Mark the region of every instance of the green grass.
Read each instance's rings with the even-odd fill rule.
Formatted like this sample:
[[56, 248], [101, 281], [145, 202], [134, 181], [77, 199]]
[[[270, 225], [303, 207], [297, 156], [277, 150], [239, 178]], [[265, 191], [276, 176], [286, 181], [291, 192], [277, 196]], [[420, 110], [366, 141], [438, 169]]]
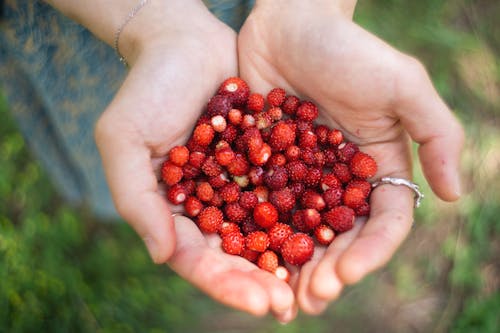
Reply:
[[346, 289], [341, 298], [318, 317], [301, 316], [291, 324], [282, 326], [269, 317], [256, 319], [215, 303], [178, 277], [166, 267], [152, 265], [140, 240], [126, 224], [99, 224], [86, 209], [68, 206], [61, 200], [44, 172], [33, 158], [10, 116], [6, 102], [0, 97], [0, 250], [0, 332], [144, 332], [333, 332], [497, 332], [500, 327], [498, 312], [500, 307], [500, 181], [497, 176], [500, 165], [500, 91], [500, 26], [496, 20], [500, 15], [499, 1], [433, 1], [374, 0], [360, 2], [356, 16], [358, 22], [397, 47], [420, 58], [426, 64], [437, 88], [463, 122], [468, 135], [463, 161], [465, 194], [460, 203], [444, 204], [432, 195], [416, 164], [416, 176], [427, 196], [422, 208], [416, 212], [416, 226], [407, 240], [386, 268], [368, 277], [358, 285]]

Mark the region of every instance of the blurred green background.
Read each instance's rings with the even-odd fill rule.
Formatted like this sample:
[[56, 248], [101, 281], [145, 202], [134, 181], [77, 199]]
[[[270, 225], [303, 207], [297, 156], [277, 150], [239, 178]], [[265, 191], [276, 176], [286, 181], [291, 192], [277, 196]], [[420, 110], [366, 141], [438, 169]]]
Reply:
[[[341, 298], [318, 317], [301, 315], [291, 324], [282, 326], [269, 317], [257, 319], [215, 303], [164, 267], [153, 266], [140, 240], [126, 224], [100, 224], [83, 208], [70, 207], [61, 200], [44, 172], [33, 158], [10, 116], [6, 101], [0, 97], [0, 246], [0, 332], [318, 332], [500, 332], [500, 181], [498, 175], [500, 168], [500, 0], [417, 1], [397, 0], [359, 1], [355, 18], [360, 24], [398, 48], [416, 56], [425, 63], [437, 88], [465, 126], [467, 139], [463, 162], [465, 194], [459, 203], [443, 203], [433, 196], [428, 186], [423, 185], [427, 198], [416, 214], [416, 227], [388, 266], [345, 290]], [[417, 182], [425, 184], [417, 164], [415, 164]]]

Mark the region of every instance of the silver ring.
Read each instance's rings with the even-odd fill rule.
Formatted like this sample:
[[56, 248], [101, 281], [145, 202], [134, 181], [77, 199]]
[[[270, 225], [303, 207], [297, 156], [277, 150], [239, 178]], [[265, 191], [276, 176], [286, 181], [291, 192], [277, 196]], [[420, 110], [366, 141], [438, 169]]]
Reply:
[[387, 177], [383, 177], [378, 181], [372, 184], [372, 188], [376, 188], [377, 186], [386, 184], [397, 185], [402, 185], [407, 187], [413, 191], [415, 195], [414, 198], [414, 207], [417, 208], [421, 205], [421, 202], [424, 197], [424, 195], [420, 190], [418, 185], [408, 180], [401, 178]]

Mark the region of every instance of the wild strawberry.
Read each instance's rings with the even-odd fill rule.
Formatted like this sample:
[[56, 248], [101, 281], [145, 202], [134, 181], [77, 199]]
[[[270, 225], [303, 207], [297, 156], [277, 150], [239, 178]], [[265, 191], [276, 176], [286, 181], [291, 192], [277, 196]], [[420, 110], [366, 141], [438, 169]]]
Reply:
[[319, 244], [328, 246], [333, 241], [335, 237], [335, 233], [331, 227], [325, 224], [319, 224], [314, 230], [314, 235]]
[[174, 164], [167, 160], [163, 163], [161, 171], [163, 181], [168, 185], [170, 186], [176, 184], [181, 181], [181, 180], [183, 176], [183, 172], [182, 168]]
[[264, 174], [264, 182], [270, 190], [278, 190], [282, 189], [287, 185], [288, 179], [288, 173], [285, 167], [278, 166], [274, 166]]
[[242, 252], [245, 246], [245, 238], [239, 231], [237, 232], [231, 232], [223, 235], [222, 238], [221, 246], [224, 252], [229, 254], [236, 255], [240, 255]]
[[270, 157], [272, 153], [271, 148], [268, 144], [264, 143], [260, 149], [258, 149], [250, 150], [249, 155], [249, 159], [251, 163], [255, 165], [260, 166], [264, 165], [268, 160]]
[[194, 179], [200, 175], [201, 171], [200, 169], [195, 167], [188, 163], [183, 166], [182, 167], [183, 179], [190, 180]]
[[196, 151], [195, 152], [191, 152], [189, 156], [189, 164], [193, 166], [198, 169], [201, 169], [201, 167], [205, 159], [206, 155], [205, 153]]
[[328, 134], [328, 143], [332, 146], [337, 146], [341, 144], [344, 138], [342, 132], [337, 129], [332, 129]]
[[299, 135], [304, 132], [309, 131], [314, 131], [314, 126], [312, 122], [310, 121], [302, 120], [298, 119], [295, 123], [295, 127], [297, 135]]
[[187, 195], [190, 196], [195, 194], [196, 188], [196, 182], [192, 180], [184, 180], [179, 183], [179, 184], [184, 187], [185, 190]]
[[310, 122], [316, 119], [318, 115], [318, 110], [317, 106], [313, 103], [309, 101], [306, 101], [301, 103], [296, 112], [296, 115], [298, 119], [308, 121]]
[[287, 162], [287, 160], [284, 154], [278, 153], [273, 153], [268, 161], [267, 166], [269, 168], [273, 168], [271, 167], [276, 166], [283, 167]]
[[212, 141], [214, 137], [215, 133], [214, 129], [213, 128], [210, 124], [201, 124], [197, 126], [196, 126], [193, 133], [193, 139], [195, 143], [200, 145], [203, 146], [208, 146]]
[[245, 245], [248, 249], [259, 252], [263, 252], [268, 248], [269, 244], [269, 238], [265, 232], [263, 231], [254, 231], [246, 236], [245, 241]]
[[187, 215], [191, 217], [195, 217], [196, 216], [200, 213], [204, 206], [201, 201], [197, 198], [193, 196], [189, 196], [185, 201], [184, 204], [184, 208]]
[[232, 178], [235, 183], [241, 188], [245, 188], [249, 185], [250, 181], [248, 176], [247, 175], [244, 175], [240, 176], [233, 176]]
[[322, 196], [318, 193], [313, 190], [308, 189], [302, 194], [301, 203], [303, 208], [313, 208], [319, 211], [323, 210], [325, 208], [326, 204]]
[[187, 194], [185, 189], [182, 185], [178, 184], [174, 184], [174, 185], [170, 187], [167, 191], [167, 198], [172, 204], [177, 205], [182, 204], [186, 199], [187, 198]]
[[223, 171], [221, 167], [217, 162], [214, 156], [208, 156], [204, 161], [202, 165], [202, 171], [208, 176], [216, 176], [220, 175]]
[[243, 117], [240, 127], [243, 129], [246, 129], [255, 126], [255, 120], [254, 116], [249, 114], [245, 114]]
[[257, 264], [258, 267], [269, 272], [274, 273], [278, 266], [278, 257], [276, 253], [272, 251], [268, 250], [267, 250], [261, 254], [258, 259]]
[[215, 189], [219, 189], [221, 188], [229, 182], [229, 179], [228, 179], [226, 174], [225, 173], [221, 173], [220, 175], [214, 176], [208, 178], [208, 183]]
[[206, 115], [210, 117], [216, 116], [217, 115], [221, 115], [222, 117], [226, 117], [228, 113], [232, 108], [232, 104], [230, 98], [227, 97], [229, 96], [219, 95], [214, 95], [209, 101], [207, 105], [207, 110]]
[[247, 160], [243, 155], [238, 153], [239, 154], [236, 154], [233, 160], [227, 165], [227, 169], [230, 174], [234, 176], [241, 176], [245, 175], [249, 172], [250, 166]]
[[188, 162], [189, 158], [189, 151], [187, 147], [183, 146], [175, 146], [169, 151], [168, 155], [169, 161], [175, 165], [182, 167], [182, 166]]
[[343, 183], [347, 183], [352, 179], [352, 175], [348, 165], [347, 165], [343, 163], [335, 163], [332, 170], [336, 177]]
[[326, 173], [328, 174], [323, 174], [320, 181], [320, 186], [323, 191], [325, 191], [331, 188], [335, 188], [343, 186], [342, 185], [342, 184], [335, 175], [331, 173]]
[[274, 272], [274, 275], [279, 279], [287, 283], [290, 281], [291, 274], [287, 268], [283, 266], [278, 266]]
[[351, 186], [352, 187], [347, 186], [343, 194], [342, 200], [344, 205], [353, 209], [355, 209], [360, 206], [364, 203], [366, 198], [363, 192], [363, 190], [357, 187]]
[[263, 111], [265, 105], [265, 101], [263, 96], [261, 94], [257, 93], [251, 93], [249, 96], [247, 103], [247, 109], [252, 113], [259, 113]]
[[270, 114], [269, 116], [268, 112], [262, 112], [255, 115], [254, 114], [255, 121], [255, 125], [257, 129], [262, 130], [269, 128], [272, 124], [272, 120]]
[[187, 141], [186, 146], [190, 152], [201, 152], [206, 153], [207, 149], [207, 146], [203, 146], [199, 144], [195, 141], [194, 137], [193, 136]]
[[287, 187], [275, 191], [271, 191], [269, 195], [269, 202], [273, 204], [279, 212], [284, 212], [289, 211], [293, 209], [295, 205], [295, 197], [291, 189]]
[[356, 176], [360, 178], [364, 179], [372, 177], [376, 174], [377, 170], [377, 165], [374, 159], [369, 155], [365, 153], [361, 152], [356, 152], [352, 158], [350, 164], [351, 172]]
[[278, 219], [278, 212], [275, 206], [269, 202], [259, 202], [255, 207], [253, 212], [253, 216], [256, 224], [257, 224], [263, 228], [269, 228], [276, 224]]
[[227, 123], [225, 118], [221, 115], [216, 115], [211, 118], [211, 122], [210, 122], [214, 130], [215, 131], [219, 133], [223, 132], [227, 127]]
[[256, 186], [254, 190], [253, 189], [253, 193], [257, 196], [259, 204], [261, 202], [266, 202], [268, 201], [269, 191], [267, 187], [260, 185], [261, 186]]
[[223, 148], [216, 148], [215, 151], [215, 156], [218, 164], [222, 166], [227, 166], [232, 163], [232, 162], [235, 158], [235, 154], [233, 150], [229, 147], [225, 147]]
[[225, 95], [229, 97], [231, 101], [234, 106], [242, 106], [246, 104], [250, 93], [250, 89], [248, 85], [245, 81], [238, 77], [232, 77], [225, 80], [221, 85], [218, 90], [218, 94]]
[[341, 162], [345, 163], [349, 163], [355, 153], [359, 151], [359, 148], [354, 143], [350, 142], [344, 142], [338, 146], [337, 155], [338, 160]]
[[368, 216], [370, 213], [370, 205], [369, 203], [365, 201], [364, 203], [354, 209], [356, 216]]
[[282, 119], [283, 115], [282, 109], [278, 107], [271, 107], [267, 112], [273, 122], [276, 122]]
[[335, 207], [341, 205], [342, 201], [343, 192], [344, 192], [343, 188], [341, 186], [337, 187], [333, 187], [326, 190], [323, 194], [323, 198], [325, 202], [328, 209], [334, 208]]
[[297, 112], [296, 111], [300, 104], [300, 101], [298, 97], [291, 95], [287, 96], [286, 96], [285, 100], [282, 106], [284, 112], [289, 115], [293, 115]]
[[239, 203], [243, 208], [250, 210], [254, 208], [257, 204], [258, 203], [258, 199], [256, 194], [250, 191], [245, 191], [240, 194]]
[[211, 185], [207, 182], [202, 182], [197, 185], [196, 190], [196, 195], [199, 200], [207, 202], [211, 200], [214, 194], [214, 191]]
[[224, 203], [224, 202], [218, 191], [214, 191], [214, 194], [212, 198], [208, 203], [211, 206], [218, 207], [222, 207]]
[[344, 232], [349, 230], [353, 228], [354, 222], [355, 214], [353, 210], [346, 206], [337, 206], [326, 212], [322, 216], [324, 222], [332, 227], [334, 231], [339, 232]]
[[296, 135], [294, 130], [287, 122], [280, 121], [272, 128], [271, 133], [270, 139], [269, 143], [274, 150], [279, 151], [287, 149], [287, 148], [295, 143]]
[[238, 202], [233, 202], [225, 205], [224, 209], [225, 215], [230, 221], [237, 223], [239, 223], [245, 219], [249, 214], [248, 210], [245, 209], [240, 206]]
[[315, 162], [315, 157], [313, 149], [306, 147], [302, 148], [301, 147], [300, 158], [306, 165], [310, 166], [314, 164]]
[[314, 243], [311, 237], [303, 233], [297, 233], [292, 235], [284, 241], [281, 247], [281, 253], [285, 262], [286, 262], [292, 265], [301, 265], [308, 261], [312, 256], [314, 252]]
[[227, 117], [229, 121], [232, 125], [238, 126], [241, 124], [243, 117], [242, 112], [238, 109], [231, 109], [229, 112]]
[[[218, 230], [219, 235], [222, 237], [225, 235], [230, 234], [228, 233], [236, 232], [240, 233], [240, 228], [237, 223], [232, 222], [224, 221], [220, 226]], [[243, 238], [243, 242], [244, 244], [244, 240]]]
[[262, 167], [258, 166], [252, 166], [250, 169], [249, 173], [248, 171], [248, 176], [251, 184], [255, 186], [258, 186], [263, 184], [264, 175], [264, 171]]
[[361, 179], [353, 179], [347, 184], [347, 188], [351, 187], [355, 187], [361, 189], [363, 193], [365, 198], [369, 198], [368, 197], [371, 192], [372, 187], [370, 183], [368, 181]]
[[221, 140], [223, 140], [231, 144], [234, 142], [238, 135], [238, 131], [236, 127], [235, 126], [231, 124], [227, 124], [225, 130], [222, 132], [221, 132], [219, 136]]
[[277, 223], [272, 227], [270, 228], [268, 232], [269, 242], [269, 248], [274, 251], [276, 252], [280, 252], [280, 248], [283, 241], [293, 234], [293, 229], [287, 224], [281, 223]]
[[312, 148], [316, 147], [317, 143], [317, 138], [313, 131], [305, 131], [300, 134], [299, 138], [299, 142], [298, 146], [301, 148]]
[[268, 93], [267, 98], [268, 103], [272, 106], [277, 107], [281, 106], [285, 100], [286, 96], [286, 93], [284, 89], [280, 88], [274, 88]]
[[257, 150], [261, 148], [263, 148], [262, 147], [264, 143], [261, 133], [256, 127], [251, 127], [244, 130], [243, 136], [242, 136], [247, 146], [249, 151], [253, 150]]
[[220, 226], [223, 222], [223, 214], [221, 210], [216, 207], [210, 206], [205, 208], [199, 213], [197, 221], [199, 227], [202, 232], [209, 233], [216, 233]]
[[308, 169], [308, 171], [306, 177], [304, 181], [305, 185], [309, 187], [317, 187], [320, 182], [322, 174], [322, 170], [316, 167], [312, 167]]
[[318, 226], [321, 222], [321, 216], [319, 212], [315, 209], [308, 208], [303, 211], [303, 218], [305, 226], [308, 230], [311, 230]]
[[301, 197], [305, 190], [305, 185], [301, 182], [293, 182], [288, 186], [291, 190], [296, 198], [297, 198]]
[[303, 232], [305, 233], [309, 231], [309, 228], [306, 226], [304, 216], [304, 210], [296, 210], [292, 215], [291, 222], [292, 226], [299, 232]]
[[292, 161], [288, 163], [287, 162], [286, 169], [287, 169], [290, 181], [295, 182], [300, 182], [304, 180], [307, 174], [308, 169], [306, 165], [301, 161]]
[[240, 256], [253, 263], [256, 263], [261, 253], [256, 251], [251, 250], [245, 247], [240, 255]]
[[323, 168], [323, 167], [325, 164], [325, 156], [323, 152], [321, 151], [315, 151], [314, 154], [314, 161], [313, 165], [319, 168]]
[[239, 186], [234, 182], [229, 182], [229, 183], [223, 186], [219, 191], [220, 194], [223, 200], [228, 203], [235, 202], [239, 200], [239, 198], [241, 190]]
[[317, 142], [321, 145], [327, 145], [328, 143], [328, 135], [330, 131], [328, 127], [324, 125], [319, 125], [315, 127], [314, 132], [316, 134], [317, 138]]
[[253, 232], [261, 230], [262, 228], [256, 224], [252, 217], [248, 216], [250, 217], [245, 218], [240, 224], [242, 233], [245, 235], [247, 235]]
[[289, 145], [285, 152], [285, 155], [288, 162], [294, 161], [299, 159], [300, 155], [300, 149], [299, 147], [295, 145], [291, 145], [290, 147]]
[[325, 158], [325, 166], [328, 167], [333, 167], [333, 166], [337, 161], [337, 159], [335, 149], [329, 148], [328, 148], [324, 150], [323, 151]]

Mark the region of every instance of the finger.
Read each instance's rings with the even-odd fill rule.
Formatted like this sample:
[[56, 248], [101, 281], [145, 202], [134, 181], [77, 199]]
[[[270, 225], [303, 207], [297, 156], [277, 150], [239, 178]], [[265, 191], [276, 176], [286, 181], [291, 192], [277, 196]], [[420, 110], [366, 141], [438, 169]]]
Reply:
[[434, 192], [443, 200], [452, 201], [458, 199], [460, 195], [460, 181], [459, 170], [460, 156], [463, 145], [464, 136], [462, 127], [435, 90], [423, 66], [415, 60], [411, 60], [406, 64], [406, 69], [401, 72], [401, 79], [398, 86], [400, 96], [397, 111], [404, 127], [409, 133], [413, 140], [420, 144], [419, 154], [424, 174]]
[[366, 224], [360, 220], [355, 223], [354, 228], [346, 232], [338, 235], [326, 250], [323, 257], [316, 266], [311, 274], [308, 291], [309, 297], [319, 299], [325, 301], [331, 301], [338, 298], [343, 288], [343, 282], [337, 275], [336, 268], [338, 260], [341, 255], [350, 245], [356, 238], [362, 228]]
[[144, 241], [152, 259], [156, 263], [164, 263], [174, 251], [175, 245], [175, 234], [173, 227], [171, 214], [164, 197], [158, 191], [158, 184], [150, 163], [149, 151], [145, 146], [140, 144], [140, 140], [134, 141], [122, 134], [129, 131], [120, 131], [120, 125], [108, 118], [102, 118], [96, 128], [96, 140], [101, 156], [106, 176], [117, 211], [133, 228]]
[[270, 310], [279, 321], [292, 320], [293, 318], [289, 318], [291, 313], [293, 313], [292, 309], [294, 304], [295, 298], [294, 294], [290, 286], [285, 282], [279, 279], [274, 275], [266, 271], [260, 269], [256, 269], [250, 273], [255, 279], [267, 292], [270, 299]]
[[225, 254], [209, 247], [203, 235], [195, 224], [187, 218], [182, 216], [175, 216], [175, 227], [177, 235], [177, 248], [168, 263], [171, 268], [184, 278], [217, 301], [240, 310], [259, 316], [266, 314], [272, 306], [272, 301], [266, 288], [262, 286], [262, 277], [256, 278], [252, 271], [257, 270], [256, 266], [240, 257]]
[[413, 192], [404, 186], [382, 185], [373, 190], [371, 197], [371, 208], [370, 217], [366, 224], [352, 243], [343, 253], [338, 260], [336, 271], [338, 276], [343, 283], [349, 284], [356, 283], [367, 274], [386, 264], [410, 231], [413, 219]]

